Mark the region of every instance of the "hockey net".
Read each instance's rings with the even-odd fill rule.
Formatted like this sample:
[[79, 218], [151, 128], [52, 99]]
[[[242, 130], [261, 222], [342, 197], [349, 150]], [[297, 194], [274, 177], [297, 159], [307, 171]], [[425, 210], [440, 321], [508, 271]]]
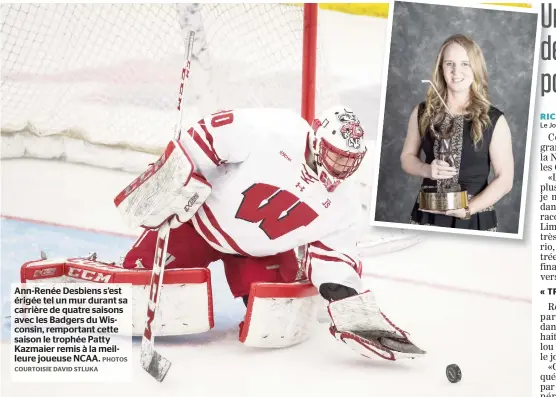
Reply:
[[[136, 171], [144, 168], [144, 158], [133, 154], [158, 155], [173, 134], [177, 93], [183, 59], [185, 37], [190, 29], [196, 32], [192, 65], [192, 77], [185, 96], [185, 123], [217, 109], [260, 106], [285, 107], [301, 110], [301, 76], [303, 53], [303, 7], [280, 4], [9, 4], [2, 6], [2, 118], [3, 158], [21, 157], [64, 158], [105, 167]], [[337, 96], [324, 62], [318, 59], [318, 79], [316, 106], [320, 108], [336, 103]], [[98, 157], [99, 150], [108, 148], [127, 153], [114, 164], [114, 158]], [[322, 49], [316, 55], [322, 59]]]
[[[145, 166], [160, 154], [173, 135], [178, 87], [185, 48], [184, 43], [188, 30], [195, 31], [190, 83], [184, 98], [186, 110], [184, 125], [218, 109], [259, 106], [290, 108], [301, 112], [304, 26], [304, 8], [298, 5], [278, 4], [19, 4], [2, 4], [2, 87], [2, 159], [27, 157], [63, 160], [134, 172], [142, 172]], [[317, 37], [315, 103], [316, 112], [341, 101], [336, 81], [326, 63], [330, 55], [324, 42]], [[362, 219], [367, 223], [370, 204], [370, 179], [367, 172], [371, 155], [358, 177], [361, 184]]]

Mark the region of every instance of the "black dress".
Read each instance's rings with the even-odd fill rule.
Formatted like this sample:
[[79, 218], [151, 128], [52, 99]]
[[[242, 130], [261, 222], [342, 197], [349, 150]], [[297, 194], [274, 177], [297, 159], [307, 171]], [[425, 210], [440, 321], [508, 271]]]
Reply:
[[[471, 132], [471, 121], [465, 121], [461, 137], [454, 137], [456, 156], [460, 156], [460, 164], [458, 181], [461, 187], [468, 192], [470, 198], [482, 192], [488, 185], [488, 178], [490, 171], [490, 160], [489, 149], [494, 129], [499, 118], [503, 113], [498, 109], [491, 106], [488, 114], [492, 124], [483, 131], [483, 139], [474, 148]], [[489, 231], [497, 231], [497, 218], [495, 210], [492, 206], [472, 215], [468, 221], [455, 217], [419, 211], [418, 196], [410, 217], [410, 224], [429, 225], [443, 227]], [[430, 133], [430, 128], [427, 128], [426, 134], [421, 140], [421, 149], [426, 157], [425, 162], [430, 165], [434, 159], [434, 140]], [[436, 181], [425, 177], [422, 183], [422, 187], [436, 186]], [[421, 102], [418, 109], [418, 120], [420, 120], [426, 104]]]

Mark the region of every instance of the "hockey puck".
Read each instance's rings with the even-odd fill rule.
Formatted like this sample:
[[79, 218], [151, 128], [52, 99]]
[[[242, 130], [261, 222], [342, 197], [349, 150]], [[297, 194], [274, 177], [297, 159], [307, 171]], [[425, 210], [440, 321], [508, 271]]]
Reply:
[[446, 375], [448, 379], [451, 383], [456, 383], [460, 381], [462, 377], [461, 369], [460, 369], [458, 365], [454, 364], [453, 364], [446, 366]]

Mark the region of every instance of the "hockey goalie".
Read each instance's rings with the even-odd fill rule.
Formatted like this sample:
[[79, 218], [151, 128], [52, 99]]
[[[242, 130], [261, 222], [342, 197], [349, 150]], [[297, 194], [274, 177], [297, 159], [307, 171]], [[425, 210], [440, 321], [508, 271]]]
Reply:
[[142, 226], [144, 231], [120, 263], [100, 263], [95, 257], [67, 259], [63, 261], [43, 260], [26, 263], [22, 269], [22, 282], [38, 282], [63, 277], [67, 280], [93, 282], [132, 283], [134, 288], [134, 334], [141, 334], [146, 320], [147, 292], [156, 251], [162, 250], [157, 237], [162, 227], [169, 229], [159, 308], [151, 330], [159, 336], [205, 332], [214, 326], [209, 264], [221, 260], [229, 287], [234, 297], [243, 299], [247, 308], [245, 317], [240, 326], [239, 338], [245, 345], [261, 347], [283, 347], [302, 342], [315, 322], [317, 304], [325, 298], [330, 318], [330, 333], [338, 340], [365, 357], [392, 360], [423, 356], [425, 352], [412, 343], [407, 334], [382, 313], [371, 290], [366, 289], [361, 280], [362, 265], [356, 254], [356, 236], [349, 230], [358, 220], [358, 189], [352, 177], [366, 154], [363, 128], [354, 112], [344, 107], [335, 107], [323, 113], [310, 125], [293, 111], [281, 109], [241, 109], [214, 113], [185, 128], [168, 145], [163, 155], [114, 199], [115, 203], [126, 222], [132, 226]]

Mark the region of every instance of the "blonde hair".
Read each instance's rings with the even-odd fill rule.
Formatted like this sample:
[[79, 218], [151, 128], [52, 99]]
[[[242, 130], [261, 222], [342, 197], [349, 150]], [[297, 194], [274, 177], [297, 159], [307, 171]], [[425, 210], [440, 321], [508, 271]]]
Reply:
[[[475, 147], [483, 138], [483, 130], [491, 124], [488, 114], [491, 104], [488, 95], [488, 75], [485, 60], [482, 51], [475, 41], [468, 36], [460, 34], [456, 34], [445, 40], [438, 53], [433, 71], [431, 80], [444, 101], [447, 102], [447, 87], [442, 68], [444, 52], [447, 46], [451, 44], [456, 43], [463, 47], [466, 51], [470, 61], [470, 65], [474, 74], [474, 80], [471, 85], [470, 90], [470, 97], [464, 113], [467, 120], [471, 120], [471, 126], [473, 143]], [[419, 127], [421, 136], [424, 136], [431, 122], [438, 125], [444, 118], [446, 110], [440, 99], [432, 87], [429, 86], [426, 94], [425, 109], [421, 117]]]

